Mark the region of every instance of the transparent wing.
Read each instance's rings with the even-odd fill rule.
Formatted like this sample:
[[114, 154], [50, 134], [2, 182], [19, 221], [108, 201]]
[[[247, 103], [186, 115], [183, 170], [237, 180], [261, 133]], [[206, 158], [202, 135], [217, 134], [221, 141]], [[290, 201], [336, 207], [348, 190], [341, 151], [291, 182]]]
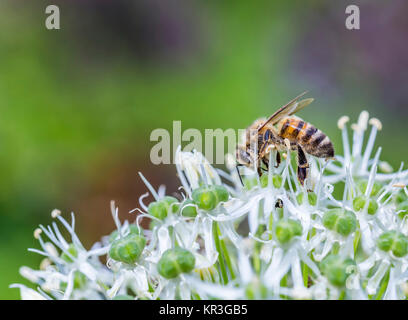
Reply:
[[277, 123], [283, 118], [294, 114], [302, 109], [311, 103], [315, 99], [311, 98], [302, 100], [298, 102], [297, 100], [308, 92], [306, 91], [301, 94], [290, 101], [279, 109], [266, 120], [265, 123], [257, 130], [259, 131], [268, 123], [276, 124]]

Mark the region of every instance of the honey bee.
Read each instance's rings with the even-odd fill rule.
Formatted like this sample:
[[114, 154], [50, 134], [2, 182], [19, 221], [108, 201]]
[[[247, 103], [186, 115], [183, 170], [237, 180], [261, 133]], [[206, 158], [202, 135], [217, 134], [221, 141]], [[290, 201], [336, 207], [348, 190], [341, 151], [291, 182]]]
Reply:
[[320, 130], [300, 118], [292, 115], [310, 104], [314, 99], [310, 98], [299, 101], [297, 100], [308, 92], [304, 92], [290, 101], [279, 109], [268, 118], [262, 118], [257, 120], [246, 129], [245, 145], [237, 145], [236, 155], [237, 163], [237, 170], [240, 177], [238, 167], [241, 166], [252, 168], [256, 167], [259, 175], [262, 175], [263, 164], [268, 169], [270, 161], [269, 156], [271, 148], [276, 150], [276, 163], [275, 167], [278, 167], [281, 161], [280, 152], [285, 151], [289, 148], [297, 153], [297, 177], [302, 186], [308, 175], [308, 170], [309, 166], [306, 155], [306, 153], [319, 158], [334, 159], [334, 150], [333, 145], [329, 138]]

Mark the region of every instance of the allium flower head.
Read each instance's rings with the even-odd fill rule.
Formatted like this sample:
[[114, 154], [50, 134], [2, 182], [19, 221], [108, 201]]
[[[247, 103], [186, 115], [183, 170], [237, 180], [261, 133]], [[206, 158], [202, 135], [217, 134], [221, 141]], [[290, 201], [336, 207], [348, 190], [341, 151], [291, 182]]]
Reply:
[[[139, 198], [139, 207], [131, 211], [136, 214], [134, 222], [120, 222], [118, 208], [112, 203], [111, 210], [117, 229], [88, 250], [82, 245], [75, 231], [75, 222], [73, 213], [69, 224], [58, 211], [53, 211], [54, 222], [48, 227], [41, 226], [34, 233], [42, 249], [28, 249], [45, 257], [38, 271], [24, 266], [20, 270], [21, 275], [36, 284], [35, 290], [18, 284], [10, 286], [20, 288], [22, 299], [406, 299], [408, 283], [408, 171], [401, 166], [397, 172], [393, 172], [389, 164], [380, 160], [381, 148], [375, 149], [373, 144], [382, 124], [363, 110], [355, 124], [348, 128], [348, 117], [342, 117], [338, 122], [343, 141], [343, 156], [338, 146], [335, 161], [327, 161], [309, 156], [310, 174], [304, 187], [298, 182], [290, 150], [285, 154], [285, 159], [277, 169], [272, 166], [260, 178], [255, 171], [246, 169], [243, 187], [234, 166], [227, 166], [230, 172], [213, 168], [200, 152], [184, 152], [179, 148], [176, 155], [176, 168], [181, 184], [179, 197], [166, 195], [165, 186], [156, 189], [139, 173], [149, 192]], [[150, 219], [149, 229], [141, 228], [141, 219]], [[149, 193], [156, 199], [148, 205], [143, 202]], [[68, 232], [71, 238], [65, 239], [59, 230], [63, 226]], [[368, 130], [367, 143], [363, 143]]]

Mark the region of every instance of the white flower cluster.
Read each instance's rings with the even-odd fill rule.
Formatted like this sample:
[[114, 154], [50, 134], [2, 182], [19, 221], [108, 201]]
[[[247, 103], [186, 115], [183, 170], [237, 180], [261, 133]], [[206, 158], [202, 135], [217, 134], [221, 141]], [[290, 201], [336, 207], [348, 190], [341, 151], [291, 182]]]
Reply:
[[[237, 172], [231, 167], [229, 173], [212, 167], [200, 152], [177, 152], [177, 172], [182, 185], [179, 198], [165, 195], [165, 189], [163, 185], [156, 190], [140, 175], [155, 200], [147, 206], [142, 202], [148, 193], [140, 197], [140, 208], [134, 210], [137, 214], [135, 222], [120, 222], [117, 209], [112, 202], [112, 212], [117, 228], [111, 235], [104, 237], [89, 250], [85, 249], [76, 235], [74, 215], [70, 224], [55, 209], [51, 215], [57, 220], [47, 227], [41, 226], [34, 233], [42, 249], [28, 249], [45, 257], [37, 271], [25, 266], [20, 269], [20, 274], [37, 285], [35, 290], [19, 284], [10, 285], [21, 289], [21, 299], [406, 299], [408, 295], [408, 171], [401, 168], [396, 172], [386, 163], [379, 160], [381, 148], [371, 157], [377, 132], [381, 129], [381, 122], [362, 111], [357, 123], [347, 128], [348, 117], [342, 117], [338, 123], [343, 139], [344, 155], [331, 162], [310, 157], [310, 174], [305, 186], [299, 185], [289, 149], [284, 156], [285, 160], [277, 169], [273, 165], [260, 177], [248, 169], [242, 186]], [[69, 241], [62, 236], [57, 221], [61, 224], [70, 235]], [[142, 229], [140, 222], [146, 219], [150, 220], [149, 228]], [[364, 136], [369, 124], [372, 129], [365, 144]], [[348, 135], [351, 131], [353, 136], [350, 144]]]

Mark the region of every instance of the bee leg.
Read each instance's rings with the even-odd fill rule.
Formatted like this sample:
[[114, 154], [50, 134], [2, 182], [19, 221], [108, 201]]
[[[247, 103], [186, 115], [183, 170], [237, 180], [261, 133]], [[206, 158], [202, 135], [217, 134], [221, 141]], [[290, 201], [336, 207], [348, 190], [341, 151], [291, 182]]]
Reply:
[[266, 149], [271, 143], [272, 137], [272, 133], [270, 129], [266, 130], [262, 138], [260, 135], [259, 142], [261, 145], [261, 147], [259, 149], [259, 156], [264, 159], [264, 155], [266, 151]]
[[305, 168], [298, 167], [297, 173], [298, 179], [302, 186], [304, 185], [304, 182], [307, 177], [307, 169]]
[[276, 163], [275, 168], [278, 168], [281, 162], [281, 156], [279, 151], [277, 151], [276, 158]]
[[264, 165], [265, 165], [267, 170], [269, 169], [269, 164], [266, 158], [262, 158], [262, 161]]
[[304, 182], [307, 177], [307, 170], [309, 167], [306, 156], [301, 146], [299, 145], [297, 145], [298, 153], [298, 166], [297, 173], [298, 179], [302, 186], [304, 185]]

